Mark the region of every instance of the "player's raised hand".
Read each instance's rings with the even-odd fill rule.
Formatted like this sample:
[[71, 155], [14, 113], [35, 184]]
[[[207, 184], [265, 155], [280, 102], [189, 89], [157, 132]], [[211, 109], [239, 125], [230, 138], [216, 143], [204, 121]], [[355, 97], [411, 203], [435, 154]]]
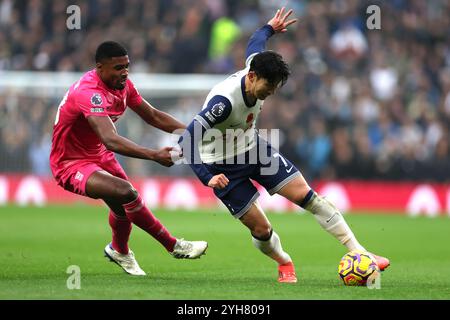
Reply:
[[292, 24], [298, 21], [295, 19], [287, 20], [288, 17], [293, 13], [292, 9], [285, 13], [285, 7], [280, 8], [282, 9], [278, 9], [275, 15], [267, 24], [271, 25], [275, 33], [283, 33], [287, 31], [287, 27]]
[[222, 189], [226, 187], [228, 185], [229, 181], [227, 177], [223, 174], [220, 174], [213, 176], [209, 182], [208, 181], [208, 186], [213, 188]]
[[174, 163], [172, 160], [173, 154], [172, 152], [174, 148], [172, 147], [166, 147], [156, 151], [156, 152], [153, 158], [153, 160], [159, 163], [164, 166], [169, 167], [173, 165]]

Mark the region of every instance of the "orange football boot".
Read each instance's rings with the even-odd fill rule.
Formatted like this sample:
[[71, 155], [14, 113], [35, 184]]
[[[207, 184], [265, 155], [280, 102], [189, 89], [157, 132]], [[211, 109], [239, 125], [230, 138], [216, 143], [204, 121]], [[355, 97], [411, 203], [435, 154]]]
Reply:
[[380, 270], [381, 271], [383, 271], [390, 266], [390, 262], [389, 259], [385, 258], [386, 257], [379, 256], [369, 252], [375, 259]]
[[279, 272], [278, 282], [283, 283], [296, 283], [297, 281], [294, 264], [291, 262], [289, 262], [278, 266], [278, 274]]

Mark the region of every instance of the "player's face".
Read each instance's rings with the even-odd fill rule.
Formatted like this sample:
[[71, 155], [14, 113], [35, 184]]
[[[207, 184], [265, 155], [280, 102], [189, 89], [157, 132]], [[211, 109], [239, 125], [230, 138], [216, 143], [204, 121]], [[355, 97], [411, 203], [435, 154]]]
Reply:
[[271, 83], [265, 79], [264, 78], [260, 78], [256, 76], [255, 78], [254, 87], [254, 91], [253, 91], [256, 98], [260, 100], [265, 100], [268, 96], [273, 95], [278, 87], [280, 82], [276, 83]]
[[126, 83], [128, 76], [129, 70], [129, 66], [130, 62], [128, 56], [124, 56], [118, 57], [113, 57], [105, 60], [100, 63], [97, 63], [97, 69], [103, 82], [110, 88], [120, 90], [125, 88]]

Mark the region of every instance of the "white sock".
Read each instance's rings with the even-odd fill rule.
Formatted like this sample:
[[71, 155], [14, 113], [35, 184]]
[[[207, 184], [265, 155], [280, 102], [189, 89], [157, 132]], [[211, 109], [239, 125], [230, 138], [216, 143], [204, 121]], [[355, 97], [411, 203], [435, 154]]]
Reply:
[[256, 248], [257, 248], [263, 253], [271, 258], [280, 264], [284, 264], [292, 261], [290, 256], [283, 250], [280, 239], [276, 232], [272, 230], [272, 236], [267, 240], [263, 241], [256, 238], [252, 236], [252, 241]]
[[306, 206], [305, 209], [313, 213], [314, 216], [323, 229], [330, 233], [344, 245], [346, 246], [349, 251], [357, 250], [366, 251], [364, 247], [359, 243], [350, 228], [337, 208], [328, 200], [314, 193], [314, 194]]

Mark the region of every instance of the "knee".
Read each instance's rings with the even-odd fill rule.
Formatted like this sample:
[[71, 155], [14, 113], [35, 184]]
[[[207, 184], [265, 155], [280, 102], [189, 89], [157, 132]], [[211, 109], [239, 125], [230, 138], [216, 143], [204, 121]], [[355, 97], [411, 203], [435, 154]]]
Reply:
[[311, 188], [307, 186], [307, 187], [299, 189], [293, 201], [296, 204], [301, 207], [304, 207], [311, 197], [311, 196], [310, 192], [314, 193], [314, 192]]
[[132, 201], [136, 199], [138, 195], [138, 193], [136, 189], [127, 181], [122, 182], [116, 186], [116, 191], [118, 199], [123, 203], [127, 203]]
[[270, 224], [271, 223], [263, 223], [265, 224], [260, 224], [253, 227], [251, 231], [252, 236], [262, 241], [267, 240], [270, 238], [272, 232], [272, 228]]

